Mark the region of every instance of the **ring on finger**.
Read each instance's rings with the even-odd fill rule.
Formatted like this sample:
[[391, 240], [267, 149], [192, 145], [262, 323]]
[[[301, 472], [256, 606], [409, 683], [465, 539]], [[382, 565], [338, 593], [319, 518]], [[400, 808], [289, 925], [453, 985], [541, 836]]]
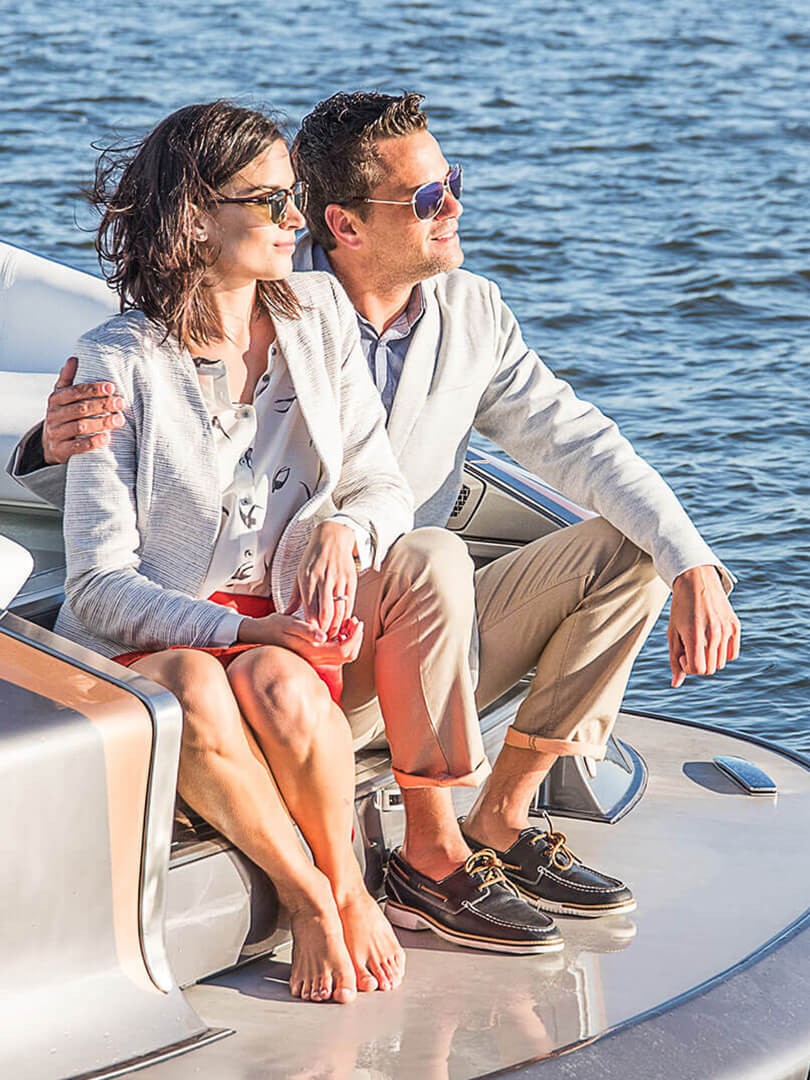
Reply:
[[332, 597], [333, 601], [337, 601], [346, 602], [348, 599], [348, 594], [334, 594]]

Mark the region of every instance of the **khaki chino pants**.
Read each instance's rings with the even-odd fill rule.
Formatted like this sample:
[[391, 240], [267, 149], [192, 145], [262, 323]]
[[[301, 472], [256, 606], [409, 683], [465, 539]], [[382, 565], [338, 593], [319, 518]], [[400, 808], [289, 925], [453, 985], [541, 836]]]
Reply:
[[[366, 627], [359, 659], [345, 668], [343, 704], [358, 748], [377, 740], [383, 729], [391, 749], [394, 774], [401, 787], [478, 785], [488, 772], [477, 713], [536, 666], [530, 690], [506, 736], [509, 744], [556, 754], [579, 754], [600, 759], [618, 711], [633, 663], [669, 592], [654, 570], [651, 559], [600, 517], [543, 537], [475, 572], [462, 540], [443, 528], [420, 529], [399, 538], [379, 570], [360, 575], [355, 611]], [[479, 685], [474, 689], [468, 661], [474, 619], [478, 627], [480, 659]]]

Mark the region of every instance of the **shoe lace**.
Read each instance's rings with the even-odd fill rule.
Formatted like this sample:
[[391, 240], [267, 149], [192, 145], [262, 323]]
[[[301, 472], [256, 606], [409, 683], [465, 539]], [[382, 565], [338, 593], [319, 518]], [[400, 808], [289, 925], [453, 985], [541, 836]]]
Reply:
[[503, 864], [494, 851], [488, 848], [483, 848], [469, 856], [465, 863], [465, 871], [475, 882], [479, 892], [493, 885], [504, 886], [515, 895], [519, 896], [518, 891], [506, 877], [503, 870]]
[[562, 870], [568, 869], [577, 861], [575, 855], [567, 845], [567, 838], [565, 834], [554, 829], [553, 824], [548, 814], [544, 814], [545, 819], [548, 827], [546, 832], [538, 832], [531, 838], [531, 842], [534, 846], [542, 842], [544, 846], [544, 852], [548, 853], [550, 862]]

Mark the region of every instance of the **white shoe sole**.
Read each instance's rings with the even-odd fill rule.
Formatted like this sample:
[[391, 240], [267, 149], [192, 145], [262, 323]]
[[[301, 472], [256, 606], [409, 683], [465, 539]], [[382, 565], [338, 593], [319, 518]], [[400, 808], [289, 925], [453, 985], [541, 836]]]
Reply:
[[393, 926], [412, 931], [430, 930], [443, 939], [458, 946], [496, 952], [521, 955], [558, 952], [564, 949], [564, 942], [560, 941], [525, 943], [527, 944], [510, 944], [484, 938], [452, 932], [423, 913], [387, 900], [384, 909], [384, 913]]
[[633, 899], [620, 903], [612, 907], [604, 907], [599, 909], [587, 908], [580, 908], [575, 906], [562, 904], [538, 898], [520, 887], [516, 882], [512, 881], [523, 899], [528, 903], [540, 910], [553, 914], [574, 916], [586, 918], [595, 918], [621, 914], [627, 914], [637, 909], [637, 901]]

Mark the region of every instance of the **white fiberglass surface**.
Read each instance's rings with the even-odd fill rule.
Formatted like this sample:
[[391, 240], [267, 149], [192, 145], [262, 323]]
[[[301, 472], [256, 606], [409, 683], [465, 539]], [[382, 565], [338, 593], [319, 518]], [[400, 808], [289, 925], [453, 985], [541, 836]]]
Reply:
[[9, 508], [0, 506], [0, 535], [5, 536], [26, 548], [33, 556], [35, 573], [64, 565], [64, 555], [61, 516], [54, 511]]
[[[650, 769], [649, 787], [640, 805], [615, 826], [559, 819], [556, 823], [583, 860], [629, 881], [639, 901], [633, 915], [593, 920], [558, 918], [566, 940], [565, 952], [549, 957], [512, 957], [458, 949], [425, 932], [400, 934], [409, 958], [405, 985], [395, 993], [362, 995], [353, 1006], [312, 1005], [292, 1000], [287, 993], [288, 957], [259, 961], [189, 990], [189, 1000], [210, 1025], [234, 1027], [236, 1035], [198, 1052], [144, 1071], [143, 1076], [171, 1080], [206, 1077], [228, 1080], [274, 1077], [464, 1078], [478, 1076], [576, 1044], [683, 993], [737, 964], [805, 912], [810, 891], [810, 861], [805, 838], [810, 814], [810, 772], [775, 753], [725, 735], [643, 718], [621, 717], [617, 733], [644, 754]], [[717, 753], [738, 754], [760, 766], [777, 782], [777, 798], [750, 798], [710, 764]]]
[[27, 549], [7, 537], [0, 535], [0, 607], [5, 607], [11, 600], [28, 577], [33, 569], [33, 558]]

